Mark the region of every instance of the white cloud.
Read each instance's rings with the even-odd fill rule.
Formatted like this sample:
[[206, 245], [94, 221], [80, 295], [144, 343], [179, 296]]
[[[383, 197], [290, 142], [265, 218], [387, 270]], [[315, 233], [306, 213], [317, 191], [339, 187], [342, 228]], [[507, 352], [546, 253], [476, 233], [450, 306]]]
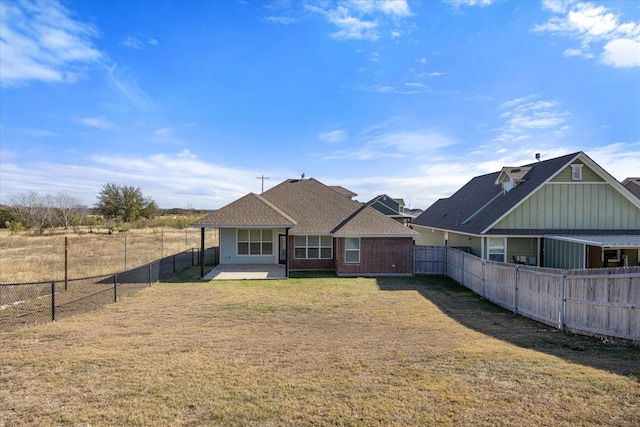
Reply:
[[169, 128], [165, 127], [163, 128], [159, 128], [153, 131], [153, 135], [158, 136], [168, 136], [170, 133], [171, 132]]
[[563, 56], [568, 57], [583, 57], [589, 59], [593, 58], [595, 56], [588, 51], [586, 52], [580, 49], [575, 49], [571, 48], [573, 49], [567, 49], [563, 52]]
[[83, 118], [78, 118], [76, 121], [87, 126], [100, 129], [109, 129], [114, 127], [115, 125], [107, 120], [103, 118], [93, 117], [85, 117]]
[[[620, 22], [621, 15], [616, 14], [606, 7], [596, 5], [592, 3], [576, 1], [548, 1], [543, 3], [543, 7], [555, 14], [545, 23], [535, 26], [533, 30], [537, 32], [546, 32], [569, 37], [578, 40], [580, 44], [579, 48], [571, 48], [564, 51], [564, 57], [579, 56], [589, 59], [598, 56], [605, 64], [615, 67], [640, 67], [640, 23], [632, 21], [626, 22]], [[602, 49], [602, 54], [594, 55], [590, 51]]]
[[137, 108], [144, 111], [154, 109], [155, 105], [144, 91], [140, 88], [136, 79], [129, 75], [127, 70], [117, 68], [117, 63], [107, 69], [107, 80], [110, 85], [116, 89], [132, 104]]
[[458, 7], [461, 6], [482, 6], [480, 7], [488, 6], [495, 2], [495, 0], [445, 0], [449, 3], [451, 3]]
[[75, 82], [82, 73], [82, 64], [98, 63], [103, 56], [94, 46], [92, 40], [98, 36], [98, 30], [91, 25], [74, 20], [67, 9], [57, 1], [35, 2], [26, 1], [24, 2], [3, 2], [0, 11], [0, 53], [0, 67], [2, 71], [0, 78], [3, 85], [18, 85], [34, 80], [49, 82]]
[[320, 133], [318, 138], [327, 143], [333, 144], [345, 141], [347, 139], [347, 135], [346, 131], [342, 130], [335, 130], [331, 131]]
[[352, 143], [347, 147], [322, 156], [326, 160], [340, 159], [371, 160], [385, 158], [416, 158], [430, 154], [439, 149], [457, 144], [457, 141], [445, 134], [431, 130], [401, 130], [392, 128], [389, 123], [382, 123], [360, 132], [355, 138], [351, 138]]
[[604, 51], [602, 57], [604, 63], [616, 67], [640, 67], [640, 42], [638, 41], [626, 39], [617, 39], [607, 43], [604, 47]]
[[142, 49], [144, 46], [144, 42], [141, 40], [137, 38], [132, 36], [129, 36], [122, 40], [122, 44], [127, 47], [134, 49]]
[[283, 25], [289, 25], [296, 22], [295, 18], [291, 18], [286, 16], [277, 16], [271, 15], [273, 16], [266, 16], [264, 19], [266, 22]]
[[60, 136], [60, 135], [54, 132], [48, 130], [38, 129], [22, 129], [20, 132], [26, 135], [34, 137], [55, 137]]
[[375, 40], [379, 38], [376, 28], [378, 27], [378, 23], [374, 21], [369, 21], [363, 20], [351, 15], [351, 13], [347, 8], [339, 6], [335, 9], [331, 10], [326, 13], [328, 20], [339, 28], [339, 31], [331, 34], [331, 37], [342, 40], [351, 39], [364, 39]]
[[40, 194], [54, 194], [61, 192], [75, 196], [88, 206], [94, 205], [100, 188], [108, 182], [114, 182], [118, 184], [140, 186], [145, 195], [151, 196], [162, 208], [191, 206], [206, 209], [218, 208], [252, 191], [259, 191], [259, 182], [252, 186], [256, 182], [255, 171], [249, 171], [239, 168], [231, 168], [202, 161], [186, 150], [176, 154], [157, 154], [141, 157], [126, 155], [97, 155], [74, 164], [19, 159], [17, 155], [7, 156], [2, 152], [5, 162], [0, 170], [0, 179], [3, 184], [2, 196], [25, 191], [34, 191]]
[[524, 97], [505, 102], [501, 105], [501, 109], [506, 110], [500, 115], [500, 119], [504, 121], [504, 125], [498, 129], [499, 134], [493, 141], [515, 142], [528, 139], [542, 131], [555, 131], [557, 134], [569, 128], [566, 123], [571, 113], [564, 111], [560, 111], [560, 102], [553, 100], [535, 100], [535, 97]]
[[322, 15], [339, 30], [329, 35], [338, 40], [369, 40], [374, 41], [386, 34], [395, 39], [406, 33], [400, 24], [401, 20], [411, 15], [410, 9], [406, 0], [380, 0], [376, 1], [364, 0], [341, 1], [338, 5], [321, 3], [320, 6], [307, 4], [306, 9], [314, 13]]
[[156, 46], [158, 44], [157, 39], [153, 38], [148, 38], [146, 42], [138, 37], [132, 36], [128, 36], [121, 40], [121, 44], [126, 47], [137, 50], [142, 49], [148, 45], [152, 46]]

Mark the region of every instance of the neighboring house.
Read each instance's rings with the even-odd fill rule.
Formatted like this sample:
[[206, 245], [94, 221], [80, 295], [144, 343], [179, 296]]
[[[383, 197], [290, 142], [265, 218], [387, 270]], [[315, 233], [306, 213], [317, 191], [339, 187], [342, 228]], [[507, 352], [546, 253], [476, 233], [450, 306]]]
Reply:
[[406, 225], [410, 224], [414, 217], [405, 211], [405, 203], [403, 199], [394, 199], [385, 194], [376, 197], [366, 203], [366, 204], [400, 223]]
[[500, 171], [474, 178], [449, 198], [438, 200], [412, 222], [412, 227], [421, 234], [415, 244], [460, 247], [483, 259], [559, 268], [589, 268], [638, 264], [640, 245], [640, 200], [583, 152], [579, 152], [519, 167], [505, 167]]
[[640, 198], [640, 178], [636, 177], [634, 178], [626, 178], [622, 183], [629, 191], [637, 197]]
[[343, 191], [339, 191], [312, 179], [289, 179], [259, 195], [251, 193], [225, 206], [191, 225], [200, 228], [219, 228], [220, 264], [285, 264], [288, 270], [334, 270], [339, 275], [413, 275], [413, 239], [418, 233], [383, 215], [374, 209], [353, 200]]
[[357, 196], [357, 194], [341, 186], [329, 186], [329, 188], [331, 188], [349, 198], [349, 199], [353, 199], [353, 197]]

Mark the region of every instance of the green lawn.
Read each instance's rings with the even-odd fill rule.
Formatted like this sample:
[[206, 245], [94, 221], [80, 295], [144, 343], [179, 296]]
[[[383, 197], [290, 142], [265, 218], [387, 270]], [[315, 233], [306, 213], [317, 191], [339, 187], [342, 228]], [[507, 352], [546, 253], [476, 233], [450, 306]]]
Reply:
[[51, 323], [0, 334], [0, 425], [69, 425], [73, 426], [136, 425], [467, 425], [572, 426], [577, 425], [640, 426], [640, 349], [605, 344], [597, 340], [567, 335], [508, 313], [484, 301], [449, 280], [430, 278], [366, 278], [306, 277], [276, 281], [199, 282], [197, 268], [99, 310]]

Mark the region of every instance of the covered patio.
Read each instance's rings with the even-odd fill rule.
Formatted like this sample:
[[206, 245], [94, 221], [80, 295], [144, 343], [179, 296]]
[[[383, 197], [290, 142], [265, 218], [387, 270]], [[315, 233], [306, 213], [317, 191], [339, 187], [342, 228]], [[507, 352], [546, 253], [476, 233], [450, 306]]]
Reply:
[[256, 280], [279, 279], [283, 279], [287, 278], [286, 269], [284, 265], [276, 264], [219, 264], [203, 277], [203, 280]]

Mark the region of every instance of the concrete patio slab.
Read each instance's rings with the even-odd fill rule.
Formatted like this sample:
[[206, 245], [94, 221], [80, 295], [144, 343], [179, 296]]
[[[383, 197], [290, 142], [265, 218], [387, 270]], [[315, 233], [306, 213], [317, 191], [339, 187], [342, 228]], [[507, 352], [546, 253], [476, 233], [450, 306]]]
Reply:
[[219, 264], [210, 271], [202, 280], [251, 280], [282, 279], [286, 278], [285, 266], [277, 264]]

